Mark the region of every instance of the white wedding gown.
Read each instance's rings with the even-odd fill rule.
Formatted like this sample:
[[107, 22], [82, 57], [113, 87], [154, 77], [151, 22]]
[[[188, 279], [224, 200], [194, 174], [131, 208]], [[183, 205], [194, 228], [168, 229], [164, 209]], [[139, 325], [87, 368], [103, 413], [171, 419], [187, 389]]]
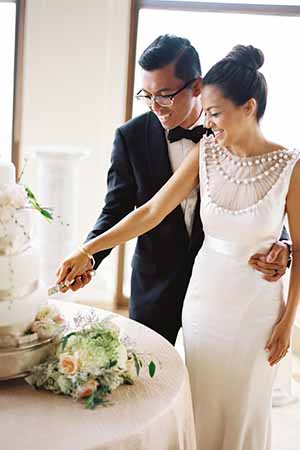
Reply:
[[273, 326], [280, 316], [283, 306], [283, 290], [282, 281], [269, 283], [248, 264], [249, 257], [257, 252], [266, 252], [280, 235], [284, 220], [286, 197], [292, 172], [299, 155], [297, 150], [275, 151], [263, 156], [241, 158], [233, 155], [225, 148], [220, 148], [215, 142], [213, 137], [204, 137], [200, 146], [200, 174], [201, 214], [205, 235], [205, 241], [196, 259], [183, 310], [183, 331], [187, 365], [191, 382], [198, 450], [271, 450], [271, 396], [276, 366], [270, 367], [267, 361], [268, 355], [264, 349]]

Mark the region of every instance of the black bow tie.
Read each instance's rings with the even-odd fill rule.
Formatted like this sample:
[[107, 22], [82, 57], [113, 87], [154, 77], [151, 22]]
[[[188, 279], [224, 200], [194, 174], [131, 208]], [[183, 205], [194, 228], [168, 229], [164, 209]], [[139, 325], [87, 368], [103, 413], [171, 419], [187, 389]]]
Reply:
[[191, 140], [195, 143], [198, 143], [202, 137], [206, 134], [211, 134], [211, 130], [206, 128], [202, 125], [201, 125], [189, 130], [191, 129], [185, 129], [179, 126], [175, 128], [168, 131], [168, 135], [167, 137], [169, 142], [171, 143], [175, 142], [184, 138], [187, 139]]

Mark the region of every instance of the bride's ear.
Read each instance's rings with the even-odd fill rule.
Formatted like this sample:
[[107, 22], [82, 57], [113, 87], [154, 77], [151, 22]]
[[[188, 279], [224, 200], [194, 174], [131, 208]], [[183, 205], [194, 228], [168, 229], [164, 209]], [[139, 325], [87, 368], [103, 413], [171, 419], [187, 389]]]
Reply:
[[257, 104], [257, 103], [255, 99], [254, 98], [250, 98], [243, 106], [244, 111], [247, 116], [252, 117], [250, 116], [255, 116], [256, 118]]

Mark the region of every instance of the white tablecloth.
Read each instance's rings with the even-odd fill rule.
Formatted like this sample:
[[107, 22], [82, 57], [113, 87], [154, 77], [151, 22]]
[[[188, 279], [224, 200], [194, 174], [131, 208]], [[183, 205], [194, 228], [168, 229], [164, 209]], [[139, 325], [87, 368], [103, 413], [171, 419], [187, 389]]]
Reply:
[[[122, 386], [112, 393], [112, 405], [105, 407], [98, 407], [94, 410], [87, 410], [82, 403], [73, 401], [71, 398], [53, 394], [43, 390], [35, 391], [22, 380], [0, 382], [0, 450], [196, 450], [191, 397], [187, 371], [177, 351], [161, 336], [141, 324], [114, 314], [114, 321], [137, 343], [137, 350], [152, 353], [161, 364], [157, 369], [155, 376], [152, 380], [145, 369], [133, 386]], [[55, 305], [59, 307], [67, 317], [71, 317], [79, 311], [85, 313], [90, 309], [85, 306], [54, 301]], [[112, 313], [97, 309], [100, 318]]]

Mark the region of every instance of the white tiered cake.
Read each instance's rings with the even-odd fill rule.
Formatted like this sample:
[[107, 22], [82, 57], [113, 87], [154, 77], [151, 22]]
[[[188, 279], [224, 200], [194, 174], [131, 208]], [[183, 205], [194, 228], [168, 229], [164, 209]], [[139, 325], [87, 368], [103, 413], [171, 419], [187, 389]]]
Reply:
[[31, 325], [39, 308], [47, 300], [47, 292], [45, 288], [39, 281], [39, 257], [31, 239], [32, 223], [31, 210], [26, 207], [26, 196], [24, 188], [15, 183], [15, 169], [13, 163], [0, 162], [0, 336], [17, 336], [23, 334]]

